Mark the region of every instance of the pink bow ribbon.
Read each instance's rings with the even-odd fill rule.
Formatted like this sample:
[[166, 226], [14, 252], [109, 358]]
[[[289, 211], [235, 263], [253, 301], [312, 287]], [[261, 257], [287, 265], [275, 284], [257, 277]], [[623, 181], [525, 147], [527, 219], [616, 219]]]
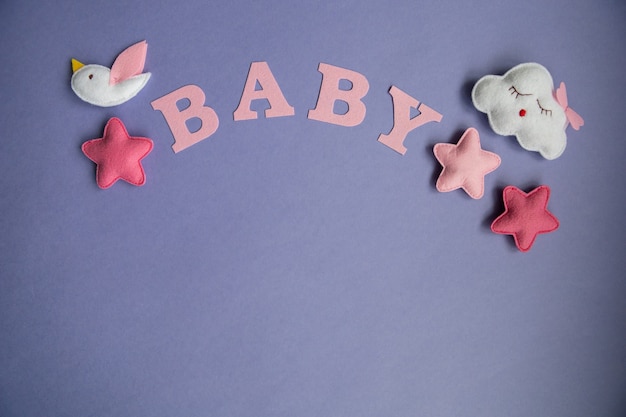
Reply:
[[573, 129], [578, 130], [584, 125], [584, 121], [582, 117], [576, 112], [568, 106], [566, 87], [563, 81], [560, 85], [556, 92], [556, 100], [559, 104], [564, 110], [568, 123], [572, 125]]

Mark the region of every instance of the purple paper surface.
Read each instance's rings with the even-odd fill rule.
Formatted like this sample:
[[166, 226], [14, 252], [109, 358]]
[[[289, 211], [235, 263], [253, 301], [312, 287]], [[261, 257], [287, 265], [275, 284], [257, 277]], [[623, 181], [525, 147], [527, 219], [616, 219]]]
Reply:
[[[0, 416], [360, 416], [512, 416], [611, 417], [626, 414], [626, 262], [624, 256], [626, 184], [624, 177], [626, 117], [621, 115], [626, 94], [626, 4], [620, 1], [459, 1], [190, 2], [56, 2], [5, 1], [0, 4], [1, 103], [0, 114]], [[581, 131], [568, 130], [568, 146], [561, 157], [551, 162], [521, 148], [513, 137], [497, 136], [471, 102], [470, 89], [483, 74], [500, 74], [521, 62], [538, 62], [550, 70], [556, 84], [566, 81], [570, 105], [586, 119]], [[123, 49], [145, 38], [149, 42], [146, 68], [153, 76], [137, 97], [119, 107], [99, 108], [80, 101], [70, 89], [71, 59], [108, 66]], [[142, 162], [148, 180], [141, 188], [122, 182], [102, 191], [95, 182], [95, 165], [81, 153], [81, 143], [101, 136], [107, 119], [119, 116], [131, 135], [152, 138], [154, 149]], [[440, 194], [434, 186], [441, 169], [431, 150], [436, 142], [455, 143], [470, 125], [479, 129], [482, 147], [501, 156], [502, 166], [485, 178], [485, 197], [475, 201], [461, 190]], [[560, 220], [559, 230], [539, 236], [529, 253], [518, 252], [511, 237], [492, 233], [488, 226], [503, 210], [502, 189], [511, 184], [527, 191], [544, 183], [552, 188], [548, 209]], [[361, 72], [370, 83], [365, 121], [349, 128], [307, 119], [320, 91], [319, 62]], [[221, 122], [215, 135], [175, 155], [170, 148], [174, 140], [162, 115], [149, 103], [188, 83], [200, 86]], [[233, 122], [251, 61], [267, 61], [295, 116], [264, 119], [262, 101], [252, 103], [259, 119]], [[441, 123], [429, 123], [409, 133], [404, 157], [375, 140], [393, 125], [392, 84], [444, 115]]]

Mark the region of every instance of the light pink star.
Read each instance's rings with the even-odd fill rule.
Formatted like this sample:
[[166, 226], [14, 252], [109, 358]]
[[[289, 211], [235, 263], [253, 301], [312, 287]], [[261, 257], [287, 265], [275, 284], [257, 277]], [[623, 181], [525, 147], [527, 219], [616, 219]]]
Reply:
[[543, 185], [536, 188], [529, 193], [525, 193], [516, 187], [512, 186], [507, 186], [503, 191], [503, 196], [505, 208], [504, 213], [494, 220], [491, 226], [491, 230], [496, 233], [513, 235], [516, 245], [520, 251], [526, 252], [530, 249], [539, 233], [547, 233], [556, 230], [559, 226], [558, 219], [547, 210], [547, 206], [550, 195], [550, 187]]
[[437, 190], [441, 192], [447, 192], [462, 188], [471, 198], [478, 199], [484, 195], [484, 179], [485, 175], [495, 170], [501, 163], [500, 157], [494, 153], [482, 150], [478, 131], [470, 127], [464, 133], [456, 145], [445, 143], [437, 143], [433, 149], [435, 156], [443, 167], [442, 171], [436, 183]]
[[145, 184], [145, 174], [140, 161], [152, 150], [153, 143], [149, 138], [129, 136], [123, 122], [117, 118], [110, 118], [105, 127], [103, 137], [85, 142], [81, 148], [84, 154], [91, 160], [97, 164], [96, 175], [96, 181], [99, 187], [105, 189], [113, 185], [119, 178], [138, 186]]

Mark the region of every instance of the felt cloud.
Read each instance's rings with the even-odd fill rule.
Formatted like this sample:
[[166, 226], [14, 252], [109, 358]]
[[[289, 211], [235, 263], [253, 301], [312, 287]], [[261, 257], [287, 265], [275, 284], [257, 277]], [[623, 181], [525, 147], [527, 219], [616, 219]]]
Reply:
[[560, 156], [566, 148], [566, 135], [565, 130], [569, 123], [576, 129], [582, 125], [582, 118], [567, 106], [567, 100], [565, 96], [565, 87], [562, 83], [558, 93], [559, 101], [555, 95], [552, 77], [546, 68], [536, 63], [525, 63], [514, 67], [502, 76], [486, 75], [475, 84], [472, 91], [472, 100], [475, 108], [488, 115], [489, 122], [493, 130], [500, 135], [515, 135], [520, 145], [526, 150], [539, 152], [544, 158], [551, 160]]

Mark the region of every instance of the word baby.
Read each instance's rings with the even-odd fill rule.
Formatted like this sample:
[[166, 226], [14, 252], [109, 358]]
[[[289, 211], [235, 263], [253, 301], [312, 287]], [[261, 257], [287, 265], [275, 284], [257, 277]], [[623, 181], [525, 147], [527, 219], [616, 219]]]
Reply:
[[[323, 75], [316, 107], [308, 112], [308, 119], [349, 127], [357, 126], [365, 119], [366, 107], [362, 100], [369, 90], [369, 83], [365, 76], [357, 72], [320, 62], [317, 70]], [[219, 127], [219, 119], [215, 111], [210, 107], [205, 105], [205, 95], [201, 88], [195, 85], [187, 85], [151, 102], [152, 108], [162, 113], [174, 137], [173, 151], [177, 153], [213, 135]], [[294, 108], [288, 103], [271, 71], [267, 62], [252, 62], [239, 104], [233, 115], [234, 121], [257, 119], [257, 111], [251, 110], [252, 100], [266, 99], [270, 107], [265, 110], [265, 118], [291, 116], [295, 114]], [[429, 122], [441, 122], [442, 115], [396, 87], [392, 85], [389, 91], [393, 101], [393, 126], [389, 134], [380, 134], [377, 140], [401, 154], [405, 154], [404, 140], [410, 131]], [[342, 114], [338, 114], [333, 111], [336, 100], [348, 105], [348, 110]], [[192, 133], [185, 123], [192, 119], [200, 119], [201, 127]], [[189, 100], [189, 106], [180, 111], [176, 103], [182, 100]], [[340, 89], [340, 83], [344, 79], [352, 85], [349, 89]], [[419, 109], [419, 114], [411, 118], [411, 109]], [[261, 89], [255, 89], [258, 83]]]

